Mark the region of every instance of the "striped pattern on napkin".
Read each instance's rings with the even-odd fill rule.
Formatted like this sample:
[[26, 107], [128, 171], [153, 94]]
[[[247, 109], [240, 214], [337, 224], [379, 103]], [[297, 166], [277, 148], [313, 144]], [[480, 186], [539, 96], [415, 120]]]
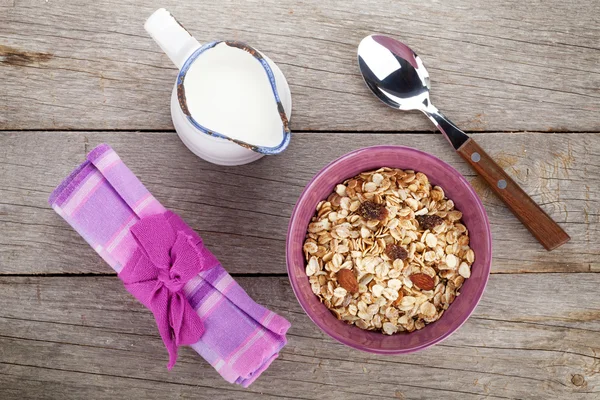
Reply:
[[[188, 301], [201, 318], [206, 331], [198, 342], [190, 346], [195, 350], [219, 372], [226, 381], [248, 387], [271, 363], [286, 343], [285, 335], [290, 326], [287, 320], [255, 303], [225, 270], [211, 253], [207, 252], [214, 267], [203, 271], [189, 281], [183, 289]], [[133, 255], [138, 245], [129, 229], [142, 217], [167, 212], [123, 162], [114, 150], [104, 143], [89, 153], [86, 161], [74, 170], [56, 189], [50, 197], [49, 202], [53, 209], [70, 224], [118, 274]], [[189, 234], [200, 239], [194, 231], [182, 222], [182, 227]]]

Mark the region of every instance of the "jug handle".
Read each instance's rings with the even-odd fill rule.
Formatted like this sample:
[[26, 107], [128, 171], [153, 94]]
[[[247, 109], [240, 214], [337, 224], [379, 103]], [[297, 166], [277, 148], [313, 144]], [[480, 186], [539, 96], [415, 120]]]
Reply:
[[175, 65], [179, 69], [181, 69], [186, 60], [194, 51], [200, 47], [200, 43], [164, 8], [160, 8], [153, 13], [146, 21], [144, 25], [145, 29]]

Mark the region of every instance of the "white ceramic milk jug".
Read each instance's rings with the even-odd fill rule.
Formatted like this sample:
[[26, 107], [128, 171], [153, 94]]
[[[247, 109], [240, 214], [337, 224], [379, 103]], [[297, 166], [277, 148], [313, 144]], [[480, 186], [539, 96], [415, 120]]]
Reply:
[[291, 113], [291, 96], [288, 84], [280, 69], [266, 56], [246, 44], [234, 41], [217, 41], [202, 45], [179, 24], [167, 10], [159, 9], [150, 16], [145, 24], [145, 29], [180, 70], [171, 97], [171, 113], [174, 126], [181, 140], [193, 153], [210, 162], [222, 165], [239, 165], [254, 161], [266, 154], [278, 154], [288, 146], [291, 136], [288, 123]]

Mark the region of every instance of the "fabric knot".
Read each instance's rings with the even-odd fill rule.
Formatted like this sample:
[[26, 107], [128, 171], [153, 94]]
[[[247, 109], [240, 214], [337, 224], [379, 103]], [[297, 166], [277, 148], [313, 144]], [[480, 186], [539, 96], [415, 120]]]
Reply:
[[[180, 280], [179, 277], [170, 277], [170, 271], [163, 269], [159, 269], [158, 279], [168, 290], [172, 292], [176, 292], [180, 291], [183, 287], [185, 283]], [[170, 268], [173, 266], [171, 264]]]
[[208, 256], [199, 237], [195, 238], [178, 229], [184, 223], [175, 213], [168, 212], [143, 218], [133, 225], [130, 230], [138, 245], [138, 248], [131, 259], [119, 274], [127, 290], [143, 304], [153, 312], [161, 337], [169, 353], [170, 358], [168, 369], [172, 368], [176, 362], [178, 346], [196, 343], [204, 332], [202, 321], [186, 299], [183, 289], [186, 283], [200, 272], [211, 267], [212, 258]]

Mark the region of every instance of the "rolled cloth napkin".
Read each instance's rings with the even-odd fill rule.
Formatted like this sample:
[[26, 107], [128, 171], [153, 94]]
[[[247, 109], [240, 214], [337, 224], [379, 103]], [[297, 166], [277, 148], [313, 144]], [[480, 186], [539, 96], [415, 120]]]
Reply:
[[189, 345], [218, 371], [225, 380], [247, 387], [270, 365], [286, 342], [285, 335], [290, 326], [287, 320], [255, 303], [223, 268], [213, 254], [203, 246], [201, 238], [176, 214], [165, 209], [151, 194], [108, 145], [101, 144], [89, 153], [86, 161], [74, 170], [51, 194], [49, 202], [53, 209], [75, 229], [117, 273], [128, 291], [153, 312], [162, 339], [169, 353], [169, 370], [175, 363], [178, 345]]

